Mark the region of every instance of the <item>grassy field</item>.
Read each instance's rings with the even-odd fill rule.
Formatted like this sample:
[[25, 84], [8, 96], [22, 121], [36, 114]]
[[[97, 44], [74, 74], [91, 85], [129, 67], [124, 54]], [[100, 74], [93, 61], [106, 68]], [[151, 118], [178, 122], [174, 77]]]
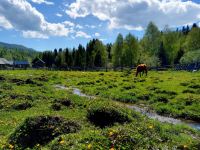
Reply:
[[[134, 104], [143, 107], [145, 106], [159, 114], [176, 118], [186, 119], [200, 122], [200, 72], [191, 73], [189, 72], [156, 72], [150, 71], [148, 77], [135, 78], [132, 72], [127, 71], [121, 72], [76, 72], [27, 70], [25, 71], [0, 71], [0, 149], [50, 149], [54, 150], [71, 149], [108, 149], [112, 150], [117, 149], [192, 149], [196, 150], [200, 149], [200, 132], [183, 125], [175, 125], [164, 123], [149, 119], [136, 112], [125, 107], [116, 101]], [[95, 99], [91, 99], [74, 95], [70, 87], [75, 87], [81, 89], [83, 93], [96, 97]], [[58, 85], [67, 87], [65, 88], [56, 88]]]

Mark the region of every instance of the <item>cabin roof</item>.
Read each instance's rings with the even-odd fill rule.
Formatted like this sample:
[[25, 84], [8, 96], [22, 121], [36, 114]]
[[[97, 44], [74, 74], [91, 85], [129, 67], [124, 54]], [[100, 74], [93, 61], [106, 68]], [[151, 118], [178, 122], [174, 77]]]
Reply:
[[13, 64], [16, 65], [29, 65], [29, 62], [27, 61], [14, 61]]
[[38, 58], [37, 57], [37, 61], [33, 64], [41, 63], [45, 64], [45, 63], [42, 59]]
[[9, 61], [4, 58], [0, 58], [0, 65], [4, 65], [9, 64]]

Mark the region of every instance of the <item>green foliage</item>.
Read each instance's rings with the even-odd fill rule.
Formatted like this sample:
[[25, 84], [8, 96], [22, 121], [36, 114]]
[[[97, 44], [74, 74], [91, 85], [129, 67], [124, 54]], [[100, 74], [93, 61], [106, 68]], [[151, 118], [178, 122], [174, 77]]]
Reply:
[[167, 27], [163, 33], [163, 41], [165, 52], [165, 56], [167, 59], [167, 61], [166, 61], [168, 65], [173, 65], [179, 49], [180, 49], [179, 34], [180, 33], [172, 31], [169, 29]]
[[112, 59], [114, 67], [117, 67], [122, 66], [122, 59], [123, 45], [123, 36], [120, 34], [119, 34], [112, 48], [112, 53], [113, 57]]
[[129, 33], [125, 38], [124, 40], [123, 51], [123, 58], [122, 56], [123, 60], [122, 61], [124, 66], [127, 66], [132, 67], [132, 66], [137, 64], [138, 62], [138, 55], [139, 47], [138, 42], [134, 36]]
[[150, 22], [147, 27], [147, 28], [145, 32], [144, 38], [142, 40], [142, 45], [145, 51], [149, 53], [152, 57], [152, 55], [157, 55], [160, 44], [161, 39], [161, 35], [159, 30], [157, 26], [152, 22]]
[[183, 64], [193, 63], [200, 62], [200, 50], [195, 50], [197, 51], [190, 51], [184, 54], [182, 58], [180, 59], [180, 63]]
[[31, 50], [23, 50], [15, 48], [10, 48], [0, 47], [0, 58], [6, 58], [8, 60], [27, 60], [31, 62], [33, 59], [39, 55], [39, 52]]
[[200, 29], [198, 28], [192, 28], [192, 29], [189, 33], [186, 40], [187, 44], [187, 51], [191, 51], [195, 50], [200, 49], [200, 41], [199, 43], [200, 39]]

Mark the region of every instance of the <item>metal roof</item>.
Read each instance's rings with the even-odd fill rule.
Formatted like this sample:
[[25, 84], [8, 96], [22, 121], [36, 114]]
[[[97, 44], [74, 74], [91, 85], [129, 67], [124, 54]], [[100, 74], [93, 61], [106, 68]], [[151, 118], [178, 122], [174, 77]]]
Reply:
[[13, 64], [16, 65], [29, 65], [29, 62], [27, 61], [14, 61]]
[[0, 65], [5, 65], [10, 63], [4, 58], [0, 58]]

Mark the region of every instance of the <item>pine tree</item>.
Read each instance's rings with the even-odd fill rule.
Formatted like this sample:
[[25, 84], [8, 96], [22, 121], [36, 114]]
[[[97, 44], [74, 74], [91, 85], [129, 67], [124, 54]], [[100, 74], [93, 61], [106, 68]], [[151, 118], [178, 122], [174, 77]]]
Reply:
[[167, 63], [167, 58], [166, 53], [164, 48], [164, 44], [163, 41], [161, 41], [159, 49], [158, 55], [160, 62], [161, 66], [165, 66], [169, 63]]

